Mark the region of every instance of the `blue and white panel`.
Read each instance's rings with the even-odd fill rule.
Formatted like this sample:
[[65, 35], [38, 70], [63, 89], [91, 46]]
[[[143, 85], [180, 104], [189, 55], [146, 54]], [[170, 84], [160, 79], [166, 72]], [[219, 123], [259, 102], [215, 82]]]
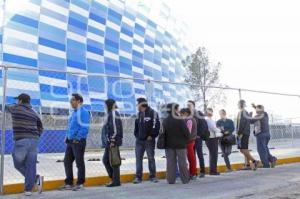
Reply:
[[90, 1], [82, 0], [71, 0], [69, 7], [69, 15], [67, 33], [67, 72], [86, 72], [86, 60], [87, 38], [87, 30], [89, 13]]
[[[10, 65], [18, 65], [23, 67], [34, 68], [38, 68], [38, 29], [40, 10], [40, 0], [26, 0], [18, 2], [18, 7], [14, 1], [6, 1], [5, 9], [5, 21], [4, 25], [5, 27], [3, 35], [3, 63]], [[18, 70], [13, 70], [11, 68], [8, 72], [8, 77], [7, 86], [8, 90], [7, 94], [8, 98], [8, 104], [16, 101], [12, 98], [23, 92], [30, 94], [32, 98], [32, 103], [35, 107], [40, 105], [40, 97], [38, 76], [38, 72], [34, 71]]]
[[[42, 0], [41, 5], [41, 10], [39, 28], [39, 35], [38, 58], [39, 58], [38, 65], [40, 69], [42, 69], [39, 73], [39, 78], [41, 97], [41, 102], [43, 107], [56, 108], [69, 108], [68, 90], [68, 84], [66, 78], [66, 35], [68, 23], [69, 9], [69, 4], [67, 1], [53, 0]], [[58, 72], [51, 72], [46, 70], [54, 70]]]

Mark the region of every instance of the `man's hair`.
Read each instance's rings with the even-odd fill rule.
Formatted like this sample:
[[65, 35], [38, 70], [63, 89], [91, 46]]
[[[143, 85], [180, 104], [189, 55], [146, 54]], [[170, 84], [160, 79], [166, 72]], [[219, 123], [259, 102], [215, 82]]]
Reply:
[[144, 98], [137, 98], [137, 100], [136, 100], [139, 105], [141, 104], [142, 107], [148, 107], [148, 103], [146, 99]]
[[211, 108], [207, 108], [207, 111], [213, 112], [213, 109]]
[[80, 94], [76, 93], [74, 93], [73, 92], [72, 97], [74, 97], [76, 101], [80, 101], [80, 103], [83, 103], [83, 98]]
[[224, 112], [222, 113], [226, 115], [226, 113], [225, 109], [221, 109], [220, 112]]
[[239, 101], [239, 105], [241, 108], [245, 108], [246, 106], [246, 101], [245, 100], [241, 100]]
[[195, 102], [192, 100], [188, 100], [188, 103], [194, 104], [192, 105], [195, 106]]
[[115, 103], [116, 103], [114, 99], [108, 99], [105, 101], [106, 107], [107, 105], [107, 110], [110, 111], [112, 110], [114, 106], [115, 105], [115, 107], [116, 109], [117, 107], [115, 104]]

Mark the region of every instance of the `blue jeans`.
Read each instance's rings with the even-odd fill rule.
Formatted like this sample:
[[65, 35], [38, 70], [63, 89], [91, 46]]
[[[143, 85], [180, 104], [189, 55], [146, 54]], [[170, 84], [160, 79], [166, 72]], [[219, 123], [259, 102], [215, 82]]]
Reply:
[[195, 151], [197, 154], [199, 161], [200, 169], [200, 173], [206, 174], [205, 173], [205, 164], [204, 160], [203, 147], [203, 140], [201, 138], [197, 138], [195, 144]]
[[36, 172], [37, 174], [36, 167], [37, 162], [38, 146], [39, 140], [37, 139], [22, 139], [17, 141], [16, 140], [14, 147], [12, 157], [13, 155], [13, 160], [15, 168], [25, 177], [25, 191], [30, 191], [34, 188], [36, 177]]
[[156, 172], [155, 153], [155, 139], [150, 140], [152, 141], [142, 140], [138, 140], [137, 138], [136, 142], [136, 146], [135, 150], [136, 156], [136, 178], [139, 178], [137, 179], [142, 180], [143, 172], [143, 159], [145, 151], [146, 151], [148, 160], [149, 171], [150, 173], [149, 177], [151, 178], [155, 178], [156, 176]]
[[264, 168], [270, 168], [270, 162], [274, 161], [274, 157], [271, 155], [268, 146], [268, 144], [270, 140], [270, 133], [266, 133], [262, 132], [256, 136], [257, 142], [257, 150], [259, 154], [261, 160]]

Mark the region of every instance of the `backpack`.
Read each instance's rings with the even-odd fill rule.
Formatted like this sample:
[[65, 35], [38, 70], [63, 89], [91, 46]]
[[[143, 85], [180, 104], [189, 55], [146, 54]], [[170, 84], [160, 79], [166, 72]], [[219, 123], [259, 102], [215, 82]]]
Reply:
[[[204, 114], [200, 111], [197, 112], [198, 114], [195, 118], [197, 122], [197, 131], [198, 135], [201, 139], [205, 141], [209, 139], [210, 135], [210, 134], [207, 123], [204, 117]], [[201, 116], [200, 118], [197, 116]]]

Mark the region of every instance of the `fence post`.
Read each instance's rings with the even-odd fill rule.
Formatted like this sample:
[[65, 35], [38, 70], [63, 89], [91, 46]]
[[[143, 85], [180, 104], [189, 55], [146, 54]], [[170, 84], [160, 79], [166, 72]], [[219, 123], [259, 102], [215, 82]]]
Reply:
[[242, 94], [241, 89], [238, 90], [239, 94], [239, 100], [243, 99], [242, 98]]
[[3, 88], [2, 97], [3, 95], [2, 102], [2, 122], [1, 139], [1, 163], [0, 180], [0, 192], [2, 196], [4, 193], [4, 164], [5, 146], [5, 141], [6, 123], [5, 107], [6, 101], [6, 96], [7, 78], [7, 67], [3, 66], [2, 70], [3, 72], [3, 83], [2, 90]]

